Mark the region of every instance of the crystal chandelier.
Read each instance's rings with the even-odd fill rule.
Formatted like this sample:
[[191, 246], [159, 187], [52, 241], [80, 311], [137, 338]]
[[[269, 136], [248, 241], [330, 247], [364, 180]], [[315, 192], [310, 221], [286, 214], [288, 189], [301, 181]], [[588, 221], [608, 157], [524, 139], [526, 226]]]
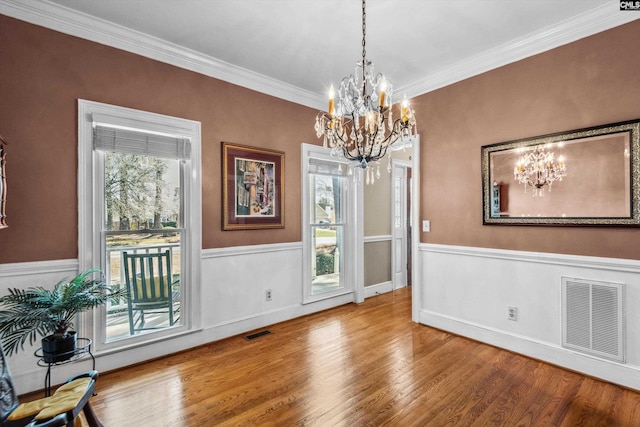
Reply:
[[554, 160], [554, 152], [545, 151], [541, 146], [536, 146], [533, 151], [525, 154], [519, 159], [514, 168], [514, 178], [520, 183], [524, 184], [525, 192], [528, 186], [533, 187], [533, 196], [544, 196], [545, 184], [549, 187], [550, 192], [553, 181], [561, 181], [566, 175], [566, 166], [561, 155], [556, 163]]
[[[376, 74], [373, 63], [366, 59], [366, 21], [365, 0], [362, 0], [362, 61], [357, 63], [355, 73], [343, 78], [337, 93], [332, 85], [329, 94], [329, 107], [327, 112], [321, 112], [316, 116], [315, 128], [318, 138], [323, 137], [323, 147], [332, 149], [330, 154], [343, 157], [353, 162], [354, 166], [361, 167], [366, 172], [366, 184], [375, 182], [373, 166], [376, 165], [376, 178], [380, 177], [379, 162], [385, 155], [390, 146], [400, 139], [410, 138], [416, 134], [416, 123], [413, 111], [409, 105], [406, 95], [400, 105], [398, 117], [395, 121], [393, 115], [392, 84], [380, 73]], [[390, 161], [388, 167], [390, 172]]]

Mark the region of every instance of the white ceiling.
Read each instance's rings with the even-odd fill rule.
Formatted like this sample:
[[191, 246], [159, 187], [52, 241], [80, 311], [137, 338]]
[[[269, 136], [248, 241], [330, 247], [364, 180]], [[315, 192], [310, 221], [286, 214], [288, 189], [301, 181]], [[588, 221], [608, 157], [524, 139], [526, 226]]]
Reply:
[[[138, 53], [316, 108], [324, 106], [328, 86], [353, 71], [362, 54], [361, 4], [359, 0], [34, 0], [0, 0], [0, 12], [61, 31]], [[619, 1], [613, 0], [369, 0], [366, 7], [367, 25], [366, 50], [368, 59], [393, 83], [397, 99], [404, 93], [411, 97], [462, 79], [639, 18], [638, 14], [619, 11]]]

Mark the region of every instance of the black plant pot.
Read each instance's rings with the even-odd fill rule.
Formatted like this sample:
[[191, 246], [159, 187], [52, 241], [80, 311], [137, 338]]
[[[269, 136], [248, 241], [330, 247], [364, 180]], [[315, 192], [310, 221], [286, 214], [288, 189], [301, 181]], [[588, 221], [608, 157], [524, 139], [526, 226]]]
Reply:
[[58, 363], [70, 359], [75, 354], [76, 344], [76, 331], [70, 331], [63, 337], [52, 335], [42, 338], [43, 361], [47, 363]]

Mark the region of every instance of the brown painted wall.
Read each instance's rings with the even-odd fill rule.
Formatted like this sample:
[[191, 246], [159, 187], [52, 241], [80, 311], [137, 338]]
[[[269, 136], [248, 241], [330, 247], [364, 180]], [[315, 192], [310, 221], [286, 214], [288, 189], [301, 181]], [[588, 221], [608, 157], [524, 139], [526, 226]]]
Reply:
[[483, 74], [419, 97], [413, 101], [421, 134], [421, 219], [431, 219], [431, 232], [422, 234], [422, 242], [444, 244], [632, 259], [640, 259], [640, 229], [623, 228], [551, 227], [529, 226], [482, 226], [481, 149], [483, 145], [640, 118], [640, 83], [637, 77], [640, 66], [640, 51], [636, 48], [640, 36], [640, 20], [629, 24], [604, 32]]
[[[315, 111], [304, 107], [122, 51], [0, 16], [0, 133], [9, 141], [7, 170], [9, 182], [7, 217], [10, 227], [0, 232], [0, 263], [77, 258], [77, 98], [81, 98], [201, 121], [203, 148], [203, 248], [300, 241], [300, 142], [318, 143], [312, 128]], [[640, 56], [633, 42], [640, 37], [640, 20], [466, 80], [412, 100], [417, 115], [421, 137], [421, 218], [432, 220], [432, 232], [421, 236], [423, 242], [545, 252], [639, 259], [640, 229], [509, 226], [483, 226], [480, 162], [481, 145], [632, 119], [640, 117], [640, 85], [637, 80]], [[286, 151], [285, 172], [285, 229], [257, 231], [221, 231], [221, 198], [220, 145], [221, 140]]]
[[[77, 102], [79, 98], [195, 120], [202, 122], [203, 248], [301, 241], [300, 172], [300, 142], [318, 143], [312, 126], [316, 111], [308, 108], [136, 55], [63, 34], [0, 15], [0, 132], [10, 144], [7, 150], [8, 195], [7, 216], [9, 228], [0, 231], [0, 263], [77, 258]], [[276, 230], [242, 231], [221, 231], [221, 140], [285, 151], [285, 228]]]

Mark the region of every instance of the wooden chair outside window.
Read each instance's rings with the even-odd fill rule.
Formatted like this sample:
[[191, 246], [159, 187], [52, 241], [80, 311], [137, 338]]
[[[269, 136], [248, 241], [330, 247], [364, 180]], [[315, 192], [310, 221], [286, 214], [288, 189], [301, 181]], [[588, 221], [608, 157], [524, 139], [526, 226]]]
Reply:
[[128, 306], [130, 331], [131, 335], [146, 329], [156, 329], [161, 326], [145, 326], [145, 315], [161, 313], [167, 313], [170, 327], [178, 320], [177, 310], [174, 305], [179, 299], [179, 291], [173, 288], [179, 286], [179, 279], [173, 280], [171, 265], [171, 254], [168, 249], [160, 253], [149, 253], [139, 254], [123, 251], [123, 260], [126, 285], [129, 291]]

